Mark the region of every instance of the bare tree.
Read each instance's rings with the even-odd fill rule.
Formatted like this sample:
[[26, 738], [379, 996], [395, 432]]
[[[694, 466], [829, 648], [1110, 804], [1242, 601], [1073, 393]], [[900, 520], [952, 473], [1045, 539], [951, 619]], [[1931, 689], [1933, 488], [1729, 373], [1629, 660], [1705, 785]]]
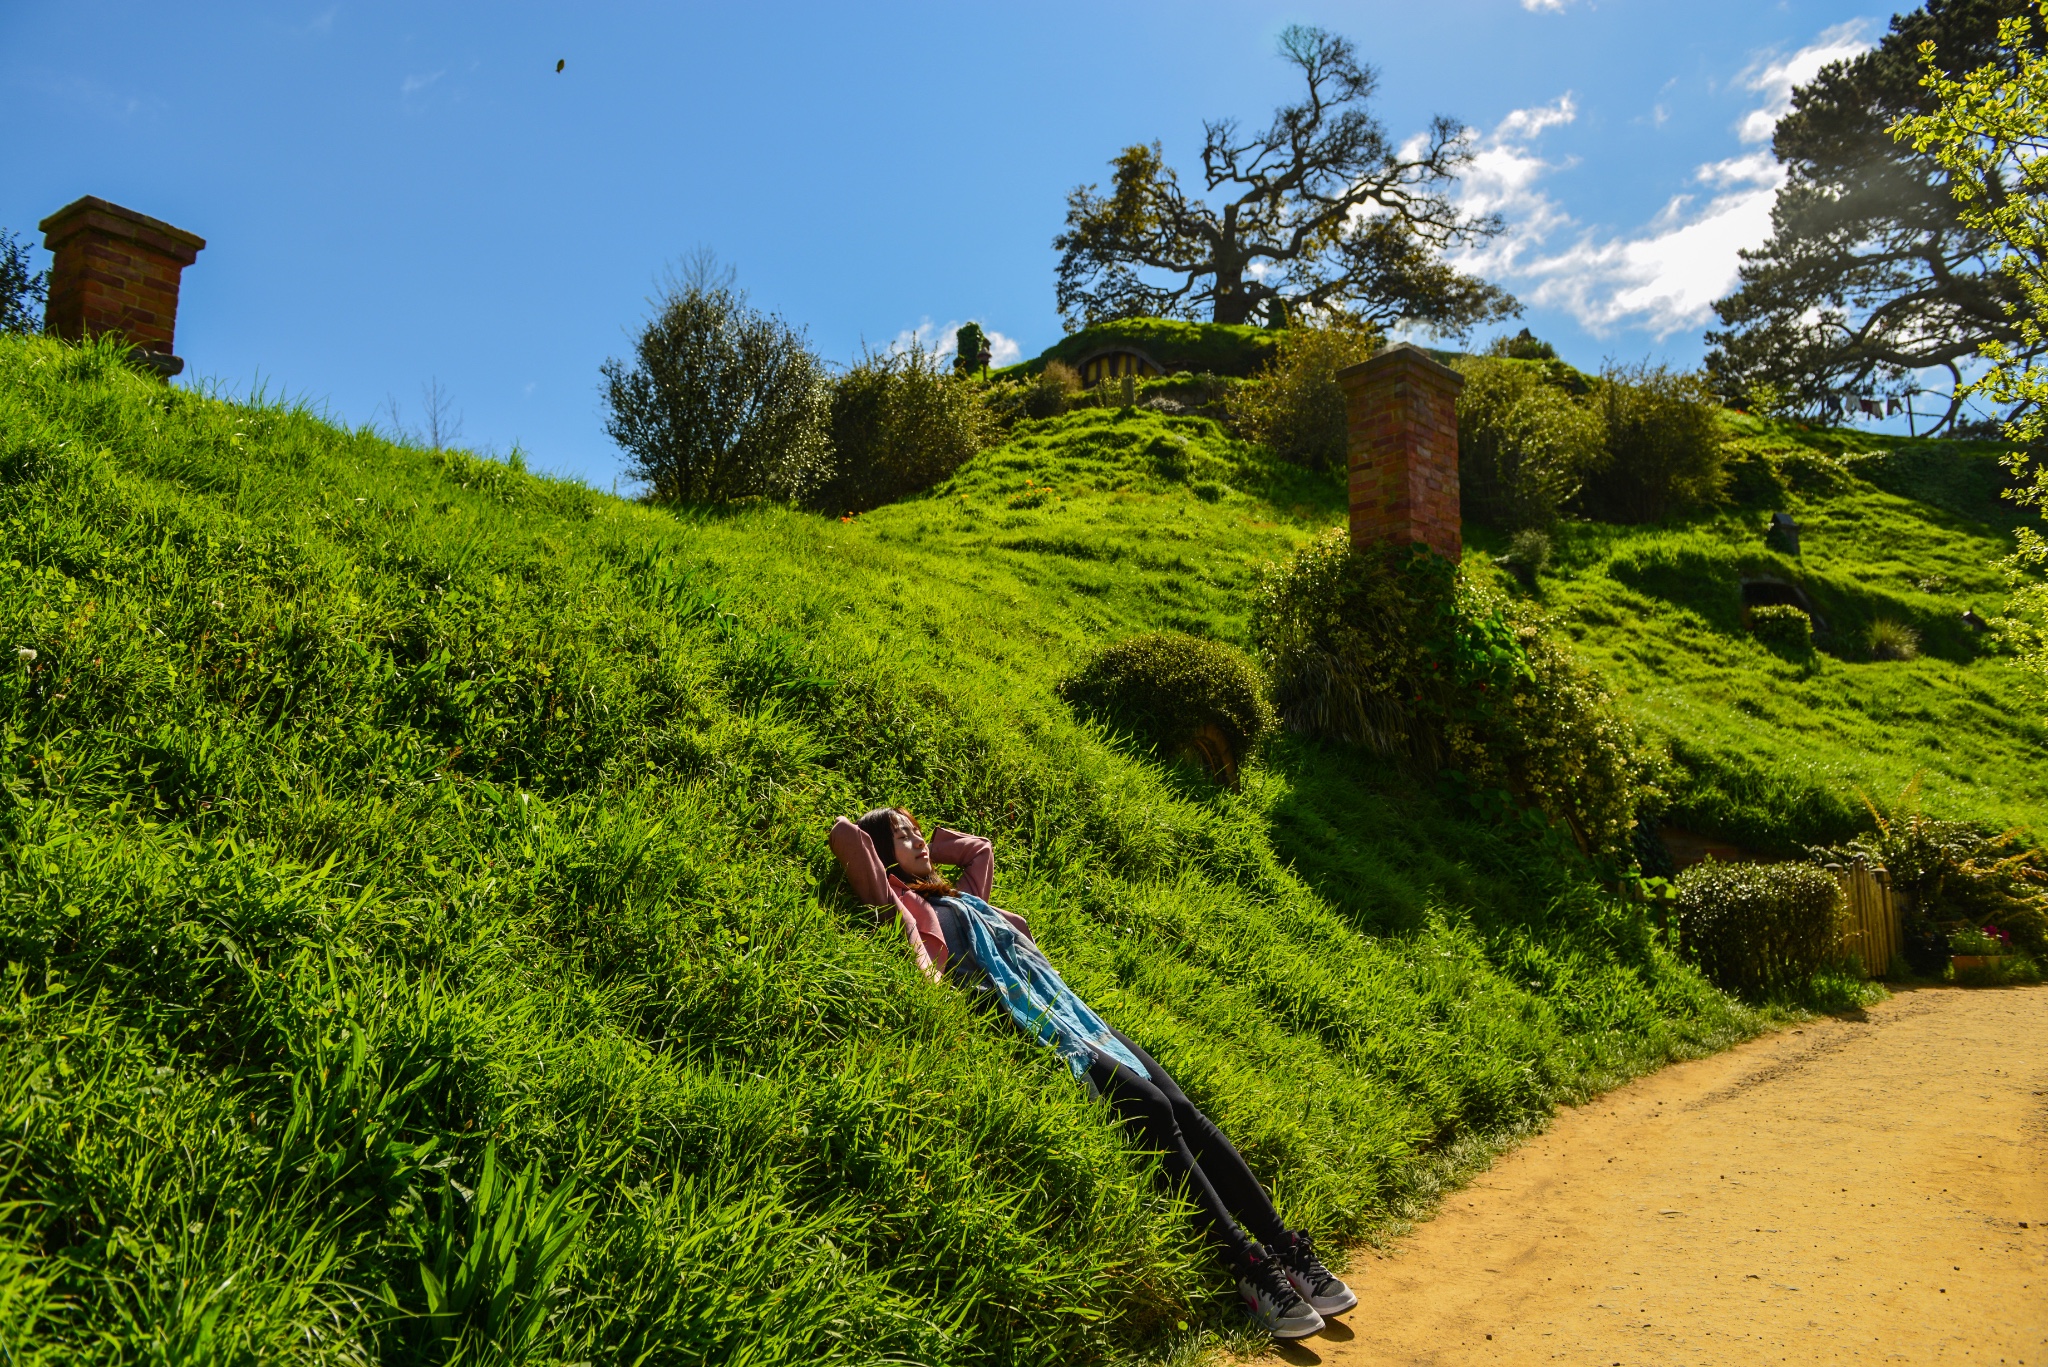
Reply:
[[1398, 149], [1366, 107], [1376, 88], [1377, 72], [1357, 61], [1351, 41], [1317, 28], [1290, 25], [1280, 36], [1280, 56], [1300, 68], [1308, 87], [1302, 101], [1278, 109], [1266, 131], [1246, 136], [1232, 119], [1206, 123], [1202, 162], [1206, 199], [1186, 194], [1158, 144], [1129, 146], [1113, 161], [1114, 180], [1108, 196], [1084, 185], [1069, 195], [1066, 231], [1059, 235], [1058, 304], [1069, 326], [1135, 315], [1196, 317], [1205, 308], [1217, 322], [1284, 324], [1298, 317], [1343, 310], [1369, 322], [1418, 324], [1452, 336], [1521, 310], [1512, 297], [1487, 282], [1460, 273], [1442, 259], [1444, 250], [1489, 238], [1503, 230], [1497, 217], [1466, 215], [1450, 200], [1449, 189], [1472, 157], [1469, 133], [1457, 121], [1439, 115], [1415, 145]]
[[453, 411], [453, 402], [437, 376], [420, 386], [424, 418], [421, 428], [413, 428], [403, 420], [401, 408], [394, 396], [388, 394], [382, 412], [388, 422], [394, 442], [440, 451], [460, 440], [462, 432], [462, 417]]
[[461, 416], [452, 412], [452, 401], [436, 376], [422, 386], [422, 401], [424, 413], [423, 437], [425, 445], [438, 452], [460, 439], [462, 430]]

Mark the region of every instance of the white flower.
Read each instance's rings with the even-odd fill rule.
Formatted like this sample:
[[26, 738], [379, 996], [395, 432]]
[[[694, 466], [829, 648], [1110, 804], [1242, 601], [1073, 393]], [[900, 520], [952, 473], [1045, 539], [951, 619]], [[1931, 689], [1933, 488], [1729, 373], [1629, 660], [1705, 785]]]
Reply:
[[27, 647], [18, 647], [17, 652], [17, 658], [24, 663], [33, 663], [38, 657], [37, 651]]

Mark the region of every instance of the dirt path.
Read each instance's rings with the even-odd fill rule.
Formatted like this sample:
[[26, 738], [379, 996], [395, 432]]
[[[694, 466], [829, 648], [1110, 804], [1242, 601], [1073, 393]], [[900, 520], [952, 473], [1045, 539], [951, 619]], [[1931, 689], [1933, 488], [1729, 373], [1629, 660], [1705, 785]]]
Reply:
[[1825, 1019], [1652, 1075], [1560, 1117], [1546, 1133], [1507, 1155], [1387, 1254], [1354, 1256], [1349, 1275], [1362, 1304], [1326, 1333], [1282, 1348], [1268, 1362], [1360, 1367], [1370, 1364], [1683, 1364], [1945, 1362], [2048, 1364], [2048, 987], [1996, 990], [1931, 989], [1901, 994], [1854, 1019]]

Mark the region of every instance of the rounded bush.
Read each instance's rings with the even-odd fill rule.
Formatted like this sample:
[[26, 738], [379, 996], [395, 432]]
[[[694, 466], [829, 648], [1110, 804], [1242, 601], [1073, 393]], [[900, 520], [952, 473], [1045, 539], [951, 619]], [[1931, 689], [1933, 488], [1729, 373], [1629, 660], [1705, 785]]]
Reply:
[[1057, 416], [1067, 410], [1083, 386], [1077, 371], [1062, 362], [1054, 360], [1025, 382], [1022, 403], [1024, 414], [1032, 418], [1045, 418]]
[[1791, 604], [1769, 604], [1752, 608], [1750, 614], [1750, 627], [1753, 637], [1768, 649], [1784, 654], [1802, 656], [1811, 651], [1811, 620], [1803, 610]]
[[1673, 371], [1666, 367], [1641, 364], [1634, 366], [1611, 366], [1603, 373], [1596, 401], [1604, 428], [1604, 457], [1586, 480], [1579, 502], [1587, 513], [1598, 520], [1619, 523], [1647, 523], [1716, 501], [1724, 488], [1726, 453], [1719, 406], [1703, 375]]
[[1707, 861], [1683, 871], [1676, 882], [1676, 923], [1683, 951], [1721, 988], [1751, 997], [1799, 987], [1841, 957], [1842, 892], [1833, 874], [1811, 863], [1736, 864]]
[[1227, 644], [1173, 632], [1155, 632], [1109, 646], [1057, 686], [1058, 695], [1071, 706], [1114, 729], [1127, 732], [1166, 757], [1187, 754], [1214, 772], [1230, 779], [1273, 723], [1273, 712], [1265, 697], [1263, 676], [1250, 658]]

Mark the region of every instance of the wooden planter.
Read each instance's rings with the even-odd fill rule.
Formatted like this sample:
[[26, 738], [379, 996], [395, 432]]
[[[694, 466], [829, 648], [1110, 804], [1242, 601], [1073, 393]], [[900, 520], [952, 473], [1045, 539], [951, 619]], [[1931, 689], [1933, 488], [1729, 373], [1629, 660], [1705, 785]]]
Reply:
[[1951, 955], [1951, 966], [1956, 970], [1985, 968], [2006, 956], [1999, 955]]

